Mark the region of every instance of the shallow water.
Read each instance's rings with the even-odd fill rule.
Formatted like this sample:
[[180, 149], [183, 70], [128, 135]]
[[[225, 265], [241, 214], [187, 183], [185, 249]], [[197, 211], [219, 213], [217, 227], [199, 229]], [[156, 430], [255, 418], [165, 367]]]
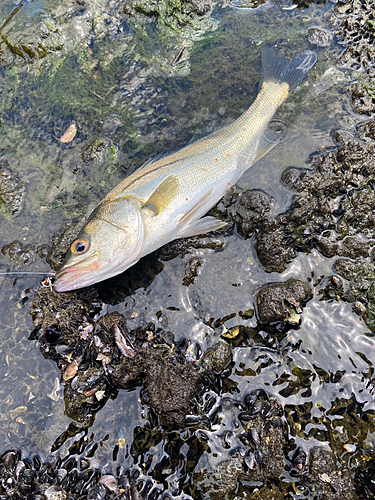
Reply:
[[[93, 32], [77, 10], [74, 22], [69, 19], [69, 6], [42, 0], [25, 4], [7, 26], [12, 43], [35, 43], [42, 21], [56, 28], [44, 59], [22, 59], [4, 50], [0, 79], [2, 91], [0, 151], [2, 168], [8, 168], [26, 189], [23, 207], [16, 217], [8, 214], [1, 219], [0, 248], [17, 241], [21, 244], [12, 255], [5, 249], [0, 257], [0, 271], [50, 271], [45, 259], [53, 236], [72, 223], [81, 222], [101, 198], [129, 172], [158, 151], [178, 149], [192, 139], [242, 114], [256, 95], [260, 66], [260, 47], [264, 42], [280, 44], [290, 54], [309, 47], [306, 31], [316, 25], [328, 27], [333, 4], [283, 11], [283, 3], [266, 2], [255, 9], [216, 7], [201, 33], [188, 31], [176, 32], [147, 20], [141, 25], [105, 15], [105, 8], [96, 1], [98, 29]], [[366, 326], [347, 303], [320, 301], [316, 286], [314, 296], [301, 314], [301, 326], [278, 338], [263, 332], [263, 341], [233, 347], [234, 364], [230, 377], [232, 394], [219, 394], [239, 401], [249, 391], [262, 388], [273, 395], [291, 415], [295, 408], [309, 408], [309, 424], [292, 429], [297, 444], [307, 450], [318, 442], [333, 444], [328, 435], [336, 425], [335, 444], [355, 441], [356, 431], [343, 422], [344, 433], [337, 430], [334, 412], [328, 416], [337, 399], [350, 399], [353, 395], [364, 411], [374, 410], [371, 370], [375, 362], [374, 342]], [[236, 325], [257, 326], [256, 317], [245, 321], [237, 313], [254, 308], [254, 294], [261, 285], [294, 277], [310, 279], [332, 275], [333, 260], [324, 258], [316, 251], [298, 256], [282, 274], [264, 272], [251, 243], [234, 234], [227, 236], [207, 236], [207, 241], [216, 248], [191, 248], [186, 255], [163, 261], [163, 268], [146, 288], [138, 287], [122, 303], [108, 304], [101, 314], [117, 310], [127, 318], [130, 329], [152, 322], [172, 331], [176, 338], [205, 349], [220, 340], [224, 327], [214, 329], [208, 319], [236, 315], [225, 323], [225, 329]], [[21, 448], [27, 455], [38, 454], [45, 457], [71, 422], [65, 415], [59, 372], [54, 363], [42, 357], [36, 344], [27, 339], [33, 328], [29, 313], [34, 289], [39, 285], [40, 276], [0, 277], [1, 406], [0, 453], [9, 448]], [[350, 109], [345, 89], [353, 76], [348, 70], [339, 67], [337, 61], [341, 48], [333, 38], [326, 48], [317, 48], [318, 62], [307, 82], [280, 111], [274, 121], [286, 127], [286, 135], [278, 146], [244, 175], [239, 184], [243, 188], [264, 190], [272, 199], [272, 212], [281, 213], [289, 207], [293, 195], [279, 181], [282, 172], [289, 166], [304, 168], [310, 154], [333, 146], [332, 133], [338, 128], [352, 130], [358, 118]], [[98, 413], [90, 432], [100, 445], [96, 454], [97, 466], [112, 470], [120, 463], [152, 476], [166, 451], [168, 440], [173, 443], [177, 435], [165, 432], [164, 441], [154, 444], [142, 441], [141, 431], [148, 426], [147, 408], [139, 402], [139, 390], [121, 393]], [[190, 259], [200, 259], [197, 276], [189, 286], [182, 285]], [[162, 479], [176, 488], [175, 495], [181, 494], [180, 473], [171, 466]], [[71, 143], [65, 145], [58, 139], [74, 119], [79, 131]], [[220, 457], [206, 459], [211, 467], [226, 455], [212, 430], [209, 443]], [[187, 46], [180, 63], [173, 68], [169, 63], [182, 45]], [[3, 2], [0, 11], [3, 20], [14, 8], [13, 2]], [[93, 153], [92, 141], [105, 137], [104, 147]], [[64, 455], [80, 433], [65, 442], [59, 452]], [[119, 438], [123, 444], [115, 461], [112, 451]], [[186, 443], [191, 434], [183, 430], [179, 437]], [[298, 374], [304, 372], [303, 384]]]

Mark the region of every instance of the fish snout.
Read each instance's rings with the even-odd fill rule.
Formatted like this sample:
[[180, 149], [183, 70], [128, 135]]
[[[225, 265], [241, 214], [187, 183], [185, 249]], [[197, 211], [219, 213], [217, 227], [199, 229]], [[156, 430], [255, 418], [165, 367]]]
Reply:
[[56, 292], [62, 292], [71, 291], [88, 286], [96, 282], [95, 273], [99, 268], [99, 261], [96, 254], [94, 257], [89, 260], [69, 266], [63, 265], [56, 274], [53, 286]]

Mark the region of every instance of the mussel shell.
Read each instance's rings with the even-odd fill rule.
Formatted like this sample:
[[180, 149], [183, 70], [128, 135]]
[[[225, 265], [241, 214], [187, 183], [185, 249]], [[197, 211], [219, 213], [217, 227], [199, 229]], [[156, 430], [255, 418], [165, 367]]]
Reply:
[[16, 465], [14, 474], [16, 475], [14, 476], [18, 479], [20, 475], [25, 469], [25, 463], [23, 461], [19, 460]]
[[38, 471], [41, 469], [42, 463], [41, 459], [36, 454], [34, 457], [33, 455], [32, 461], [34, 469]]
[[67, 496], [64, 490], [58, 486], [56, 485], [51, 485], [44, 493], [46, 500], [65, 500]]
[[102, 500], [105, 498], [106, 494], [106, 490], [104, 486], [100, 485], [97, 484], [90, 489], [87, 495], [87, 500]]
[[251, 427], [249, 434], [256, 448], [260, 446], [260, 438], [259, 433], [256, 427]]
[[250, 470], [254, 470], [256, 467], [256, 461], [254, 452], [250, 452], [244, 459], [245, 463]]
[[54, 324], [47, 327], [44, 333], [44, 337], [45, 341], [49, 344], [54, 344], [58, 341], [61, 336], [61, 332], [59, 326]]
[[117, 481], [113, 475], [110, 475], [108, 474], [101, 477], [98, 482], [99, 484], [104, 486], [104, 487], [110, 491], [116, 491], [117, 487]]
[[61, 484], [62, 481], [66, 478], [67, 474], [67, 470], [63, 468], [60, 468], [55, 471], [55, 477], [57, 481], [57, 482]]
[[21, 457], [20, 451], [16, 450], [11, 450], [4, 453], [1, 458], [1, 463], [5, 469], [9, 472], [13, 472], [17, 464]]
[[292, 461], [294, 468], [295, 466], [298, 470], [302, 470], [306, 463], [307, 454], [300, 448], [297, 448], [296, 452], [293, 455]]
[[156, 487], [152, 489], [148, 495], [147, 500], [156, 500], [161, 497], [162, 492], [163, 491]]
[[23, 482], [28, 483], [32, 483], [35, 478], [37, 474], [37, 473], [35, 470], [31, 469], [25, 469], [21, 472], [20, 477], [20, 478]]

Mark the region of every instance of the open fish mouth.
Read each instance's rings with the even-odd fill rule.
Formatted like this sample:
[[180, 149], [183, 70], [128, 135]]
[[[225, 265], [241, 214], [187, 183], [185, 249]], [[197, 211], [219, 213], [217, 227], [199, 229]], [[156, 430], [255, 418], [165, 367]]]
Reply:
[[55, 274], [54, 287], [55, 291], [59, 292], [70, 291], [87, 286], [95, 282], [92, 272], [99, 270], [99, 264], [97, 256], [95, 255], [84, 261], [66, 268], [63, 268]]

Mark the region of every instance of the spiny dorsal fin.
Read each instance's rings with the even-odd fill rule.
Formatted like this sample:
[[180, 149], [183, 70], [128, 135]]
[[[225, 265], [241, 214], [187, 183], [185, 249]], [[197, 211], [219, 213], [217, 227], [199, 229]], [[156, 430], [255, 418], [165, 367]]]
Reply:
[[173, 175], [170, 175], [159, 185], [151, 195], [142, 208], [152, 211], [156, 216], [171, 203], [177, 194], [179, 189], [178, 182], [177, 178]]

